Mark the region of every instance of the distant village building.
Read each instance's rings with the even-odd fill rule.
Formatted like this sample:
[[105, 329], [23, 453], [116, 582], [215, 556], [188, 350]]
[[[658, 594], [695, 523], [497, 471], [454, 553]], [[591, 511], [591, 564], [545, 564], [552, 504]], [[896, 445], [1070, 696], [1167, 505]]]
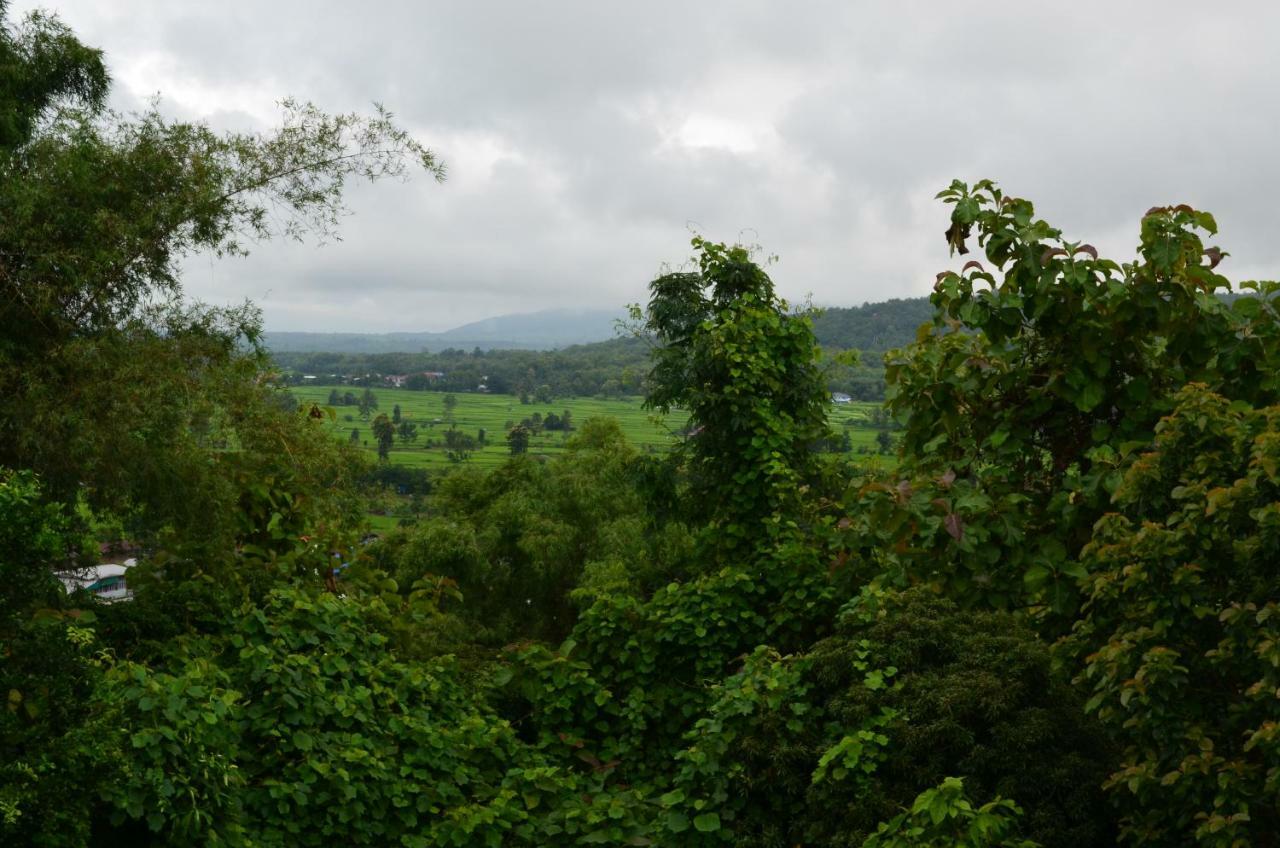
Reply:
[[111, 602], [131, 599], [133, 594], [127, 584], [126, 574], [136, 563], [136, 559], [130, 558], [121, 563], [106, 563], [77, 569], [59, 574], [59, 578], [68, 594], [83, 589], [104, 601]]
[[834, 404], [848, 404], [852, 402], [851, 396], [847, 394], [838, 392], [832, 394], [831, 399]]
[[433, 382], [444, 377], [444, 372], [432, 371], [426, 371], [413, 374], [386, 375], [382, 378], [387, 385], [397, 388], [404, 388], [410, 381], [419, 376], [429, 381]]

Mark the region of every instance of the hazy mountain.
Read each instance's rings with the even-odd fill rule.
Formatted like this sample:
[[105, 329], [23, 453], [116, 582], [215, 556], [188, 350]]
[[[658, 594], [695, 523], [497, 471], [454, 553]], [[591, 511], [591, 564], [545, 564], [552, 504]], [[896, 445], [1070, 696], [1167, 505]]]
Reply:
[[531, 313], [507, 315], [481, 320], [436, 334], [439, 339], [512, 340], [555, 347], [610, 339], [615, 336], [615, 321], [624, 317], [623, 310], [585, 310], [557, 309]]
[[[370, 334], [342, 333], [266, 332], [266, 345], [275, 353], [311, 352], [365, 354], [437, 352], [450, 348], [466, 350], [479, 349], [546, 350], [609, 340], [616, 336], [614, 322], [624, 316], [622, 310], [581, 310], [559, 309], [489, 318], [440, 332]], [[858, 307], [826, 307], [814, 320], [815, 335], [823, 346], [881, 352], [910, 343], [918, 326], [932, 319], [932, 307], [924, 297], [864, 304]]]
[[493, 317], [440, 332], [406, 332], [379, 334], [291, 332], [268, 332], [264, 334], [267, 346], [274, 352], [326, 352], [349, 353], [434, 352], [450, 348], [467, 349], [523, 349], [542, 350], [605, 340], [615, 337], [614, 321], [624, 316], [622, 310], [585, 310], [558, 309]]

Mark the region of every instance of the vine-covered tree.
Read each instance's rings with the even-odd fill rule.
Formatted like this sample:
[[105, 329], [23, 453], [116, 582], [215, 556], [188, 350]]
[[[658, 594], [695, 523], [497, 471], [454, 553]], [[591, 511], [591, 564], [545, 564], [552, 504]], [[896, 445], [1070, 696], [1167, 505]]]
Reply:
[[745, 247], [720, 245], [695, 237], [699, 271], [668, 274], [652, 281], [645, 325], [658, 342], [645, 405], [665, 413], [676, 407], [689, 411], [690, 434], [681, 450], [689, 469], [692, 505], [711, 519], [709, 530], [726, 556], [742, 554], [762, 540], [784, 537], [805, 508], [802, 485], [816, 470], [811, 446], [827, 436], [828, 395], [816, 362], [816, 347], [809, 319], [789, 313], [785, 302], [777, 297], [771, 280]]

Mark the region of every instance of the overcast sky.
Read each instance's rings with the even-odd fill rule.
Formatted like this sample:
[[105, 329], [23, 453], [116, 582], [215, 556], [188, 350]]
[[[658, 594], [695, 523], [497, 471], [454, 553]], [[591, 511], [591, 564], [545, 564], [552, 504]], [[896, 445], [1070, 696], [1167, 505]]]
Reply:
[[931, 198], [952, 179], [995, 178], [1010, 192], [1033, 200], [1044, 218], [1124, 260], [1132, 257], [1140, 214], [1152, 205], [1185, 202], [1216, 213], [1232, 278], [1280, 277], [1280, 2], [941, 3], [770, 2], [331, 2], [327, 0], [18, 0], [11, 19], [38, 5], [57, 11], [86, 42], [104, 49], [116, 84], [115, 106], [133, 109], [159, 92], [164, 110], [226, 128], [270, 127], [285, 94], [343, 112], [381, 101], [448, 164], [449, 180], [440, 186], [425, 176], [355, 189], [341, 244], [268, 244], [248, 259], [192, 259], [185, 278], [188, 293], [213, 303], [257, 301], [271, 330], [437, 330], [492, 315], [554, 307], [612, 307], [644, 299], [646, 282], [664, 266], [685, 263], [692, 229], [718, 240], [757, 242], [780, 259], [770, 272], [787, 298], [837, 306], [927, 293], [937, 271], [950, 265], [943, 237], [948, 211]]

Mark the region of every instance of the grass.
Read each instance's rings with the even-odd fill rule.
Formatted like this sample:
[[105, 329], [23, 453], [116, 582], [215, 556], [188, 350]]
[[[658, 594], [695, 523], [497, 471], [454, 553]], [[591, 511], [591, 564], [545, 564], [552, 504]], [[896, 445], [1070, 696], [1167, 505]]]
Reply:
[[[494, 468], [510, 456], [506, 436], [510, 427], [537, 412], [545, 417], [549, 413], [561, 415], [568, 409], [575, 425], [594, 417], [616, 418], [630, 443], [642, 450], [668, 451], [688, 419], [681, 411], [662, 418], [644, 409], [640, 397], [610, 399], [575, 397], [558, 399], [551, 403], [522, 405], [516, 396], [457, 393], [451, 424], [474, 438], [483, 428], [487, 443], [473, 453], [466, 463], [483, 468]], [[397, 438], [389, 456], [391, 463], [412, 467], [445, 468], [455, 465], [444, 452], [444, 433], [451, 425], [444, 404], [444, 392], [397, 389], [374, 389], [379, 413], [391, 414], [394, 406], [400, 405], [402, 419], [418, 424], [418, 440], [407, 444]], [[848, 431], [855, 453], [862, 445], [874, 450], [877, 431], [869, 425], [869, 414], [875, 403], [832, 405], [831, 422], [837, 433]], [[361, 447], [376, 456], [376, 446], [369, 420], [361, 419], [355, 406], [338, 406], [328, 425], [336, 438], [348, 440], [353, 429], [358, 430]], [[529, 454], [553, 456], [563, 451], [563, 443], [570, 434], [544, 431], [530, 439]], [[291, 389], [300, 404], [326, 406], [331, 386], [305, 386]], [[358, 396], [364, 390], [357, 387], [339, 387], [339, 393], [350, 391]]]

